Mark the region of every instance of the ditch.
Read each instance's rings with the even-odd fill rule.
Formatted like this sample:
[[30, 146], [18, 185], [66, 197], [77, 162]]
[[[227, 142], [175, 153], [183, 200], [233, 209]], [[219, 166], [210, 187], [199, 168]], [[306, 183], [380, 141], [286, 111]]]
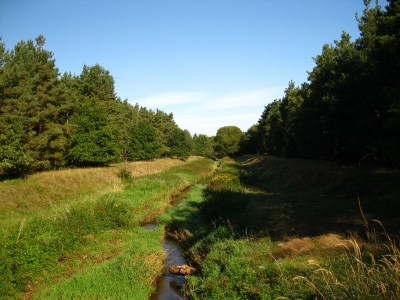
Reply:
[[[151, 300], [168, 300], [185, 299], [184, 295], [179, 291], [186, 282], [185, 276], [181, 275], [170, 274], [169, 271], [170, 266], [174, 265], [178, 266], [188, 264], [187, 260], [183, 257], [181, 249], [178, 243], [169, 238], [165, 237], [162, 242], [162, 246], [166, 256], [163, 273], [157, 280], [155, 292], [150, 297]], [[189, 192], [190, 186], [183, 190], [177, 195], [173, 197], [171, 205], [174, 208], [184, 201], [185, 195]], [[147, 230], [153, 230], [159, 225], [155, 223], [144, 224], [143, 227]]]

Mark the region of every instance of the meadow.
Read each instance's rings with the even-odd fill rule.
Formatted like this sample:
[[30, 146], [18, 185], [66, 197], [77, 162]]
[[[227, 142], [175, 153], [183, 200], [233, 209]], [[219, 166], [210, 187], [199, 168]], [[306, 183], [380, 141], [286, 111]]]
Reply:
[[[165, 254], [160, 243], [165, 235], [179, 243], [187, 260], [198, 272], [188, 277], [182, 293], [190, 299], [400, 299], [399, 203], [400, 185], [400, 172], [396, 169], [375, 168], [370, 166], [345, 166], [324, 162], [252, 155], [237, 159], [225, 158], [215, 160], [193, 157], [186, 162], [168, 159], [117, 165], [106, 168], [66, 170], [33, 174], [27, 178], [0, 182], [0, 190], [5, 199], [2, 203], [2, 238], [0, 242], [0, 299], [148, 299], [154, 291], [157, 278], [163, 270]], [[185, 199], [178, 207], [172, 208], [171, 204], [177, 196], [183, 194]], [[155, 222], [159, 224], [153, 231], [145, 230], [142, 225]]]
[[[148, 299], [154, 288], [155, 279], [162, 272], [164, 255], [160, 242], [164, 234], [162, 226], [153, 231], [147, 231], [140, 225], [153, 221], [170, 206], [170, 201], [183, 190], [207, 176], [213, 171], [214, 161], [194, 157], [186, 162], [175, 160], [157, 160], [152, 162], [132, 164], [108, 168], [69, 170], [39, 173], [23, 179], [0, 182], [2, 194], [7, 195], [2, 204], [2, 237], [0, 241], [0, 299], [119, 299], [123, 298], [138, 299]], [[122, 173], [125, 179], [120, 179]]]
[[122, 191], [124, 184], [119, 175], [122, 171], [126, 171], [130, 176], [135, 178], [147, 175], [155, 174], [175, 166], [181, 165], [185, 162], [175, 159], [162, 159], [154, 161], [146, 161], [132, 162], [125, 164], [115, 164], [110, 167], [104, 168], [95, 168], [69, 169], [54, 171], [49, 171], [32, 174], [23, 179], [7, 180], [0, 182], [0, 218], [0, 223], [2, 226], [5, 219], [5, 224], [9, 224], [11, 219], [18, 222], [22, 219], [44, 209], [52, 208], [64, 205], [74, 201], [84, 201], [88, 199], [94, 199], [104, 194], [115, 192]]

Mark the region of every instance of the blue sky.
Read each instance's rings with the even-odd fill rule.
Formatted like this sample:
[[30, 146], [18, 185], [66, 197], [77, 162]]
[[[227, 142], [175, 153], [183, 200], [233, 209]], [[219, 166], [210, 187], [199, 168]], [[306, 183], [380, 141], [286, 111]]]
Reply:
[[1, 0], [0, 5], [0, 34], [9, 50], [19, 41], [33, 39], [42, 33], [46, 39], [45, 48], [53, 52], [60, 73], [68, 72], [80, 74], [84, 64], [91, 66], [97, 63], [109, 70], [115, 81], [115, 88], [117, 95], [133, 104], [137, 103], [150, 109], [160, 109], [168, 113], [172, 112], [178, 125], [192, 133], [214, 135], [221, 126], [235, 125], [245, 131], [258, 120], [266, 104], [282, 96], [291, 79], [298, 85], [307, 81], [307, 71], [311, 71], [314, 65], [312, 58], [320, 53], [324, 44], [331, 44], [340, 38], [342, 31], [348, 32], [354, 39], [360, 35], [354, 13], [361, 14], [364, 7], [363, 0], [187, 0], [34, 0]]

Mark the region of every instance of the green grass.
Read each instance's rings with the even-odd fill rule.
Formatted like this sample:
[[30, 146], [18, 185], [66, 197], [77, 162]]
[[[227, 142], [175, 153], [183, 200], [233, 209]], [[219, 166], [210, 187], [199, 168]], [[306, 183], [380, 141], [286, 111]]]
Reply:
[[[282, 297], [293, 299], [400, 299], [400, 255], [398, 245], [398, 196], [400, 192], [399, 171], [359, 167], [346, 167], [318, 162], [267, 157], [247, 156], [238, 161], [226, 158], [215, 163], [210, 160], [195, 160], [153, 175], [136, 177], [127, 176], [116, 189], [100, 193], [93, 197], [72, 199], [29, 212], [29, 206], [24, 218], [17, 214], [18, 224], [2, 226], [2, 236], [0, 240], [0, 299], [147, 299], [154, 289], [154, 282], [162, 270], [164, 255], [160, 242], [164, 234], [162, 225], [153, 231], [146, 231], [139, 225], [156, 221], [165, 225], [167, 235], [180, 243], [190, 264], [197, 269], [197, 274], [189, 276], [183, 293], [191, 299], [276, 299]], [[184, 202], [175, 209], [171, 209], [171, 204], [177, 196], [191, 186]], [[378, 217], [388, 225], [386, 233], [380, 223], [372, 220]], [[22, 188], [24, 184], [15, 181], [15, 189]]]
[[133, 230], [128, 249], [117, 256], [103, 263], [98, 265], [84, 273], [76, 275], [69, 279], [62, 281], [58, 284], [50, 289], [40, 294], [36, 299], [144, 299], [149, 299], [149, 296], [153, 290], [154, 281], [162, 269], [163, 265], [164, 253], [161, 246], [160, 236], [163, 234], [163, 229], [160, 227], [152, 231], [147, 231], [140, 227]]
[[[394, 170], [381, 171], [385, 176], [377, 176], [374, 170], [361, 170], [311, 162], [270, 158], [259, 158], [257, 163], [253, 158], [247, 157], [241, 161], [247, 161], [247, 165], [227, 159], [223, 160], [214, 177], [204, 184], [192, 187], [184, 203], [160, 217], [159, 221], [165, 224], [169, 235], [183, 245], [185, 256], [198, 273], [189, 277], [184, 294], [191, 299], [400, 299], [400, 255], [393, 231], [385, 235], [381, 227], [372, 228], [371, 216], [375, 213], [385, 215], [389, 224], [394, 224], [390, 214], [385, 214], [386, 209], [370, 211], [363, 216], [360, 211], [352, 212], [349, 208], [358, 207], [358, 202], [351, 199], [349, 203], [337, 197], [351, 198], [355, 191], [362, 192], [363, 198], [371, 199], [364, 190], [366, 181], [374, 179], [373, 189], [379, 189], [381, 198], [390, 199], [387, 205], [391, 205], [397, 188], [398, 172]], [[359, 230], [350, 235], [345, 233], [347, 228]], [[316, 209], [319, 213], [313, 217], [310, 212]], [[322, 228], [317, 228], [325, 217], [325, 223]], [[334, 207], [334, 199], [341, 207]], [[381, 186], [389, 187], [386, 193]], [[352, 181], [350, 185], [342, 179]]]
[[[109, 167], [97, 168], [71, 169], [43, 172], [32, 174], [24, 179], [6, 180], [0, 182], [0, 227], [6, 227], [11, 223], [17, 223], [36, 214], [47, 213], [47, 209], [58, 207], [68, 206], [75, 202], [79, 202], [96, 199], [102, 195], [122, 191], [124, 187], [124, 181], [118, 176], [123, 167], [131, 178], [138, 178], [164, 171], [172, 167], [185, 164], [183, 161], [170, 159], [158, 159], [158, 160], [115, 165]], [[194, 160], [198, 157], [191, 157], [190, 161]]]
[[4, 299], [43, 298], [78, 299], [131, 298], [133, 291], [138, 290], [137, 299], [146, 299], [154, 288], [153, 283], [162, 269], [163, 254], [160, 241], [163, 235], [161, 228], [152, 232], [147, 232], [139, 226], [155, 219], [170, 206], [170, 202], [182, 190], [208, 176], [213, 170], [212, 160], [201, 159], [183, 164], [160, 173], [130, 179], [124, 182], [124, 189], [111, 192], [83, 201], [71, 201], [69, 205], [58, 206], [54, 205], [31, 215], [16, 225], [3, 226], [0, 242], [0, 298]]

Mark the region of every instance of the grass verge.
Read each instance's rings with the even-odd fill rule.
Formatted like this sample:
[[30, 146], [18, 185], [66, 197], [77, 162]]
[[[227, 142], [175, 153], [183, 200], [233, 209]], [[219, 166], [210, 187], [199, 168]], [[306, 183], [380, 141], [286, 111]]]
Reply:
[[2, 237], [0, 241], [0, 299], [46, 298], [71, 299], [91, 299], [130, 298], [135, 292], [135, 299], [147, 299], [153, 289], [152, 284], [161, 270], [163, 255], [160, 241], [163, 234], [162, 229], [147, 233], [140, 225], [153, 220], [168, 207], [174, 196], [184, 189], [207, 176], [213, 171], [213, 161], [204, 159], [198, 159], [152, 175], [134, 178], [124, 181], [122, 190], [103, 194], [97, 197], [84, 201], [71, 201], [70, 205], [54, 206], [39, 214], [33, 214], [16, 225], [2, 226]]

